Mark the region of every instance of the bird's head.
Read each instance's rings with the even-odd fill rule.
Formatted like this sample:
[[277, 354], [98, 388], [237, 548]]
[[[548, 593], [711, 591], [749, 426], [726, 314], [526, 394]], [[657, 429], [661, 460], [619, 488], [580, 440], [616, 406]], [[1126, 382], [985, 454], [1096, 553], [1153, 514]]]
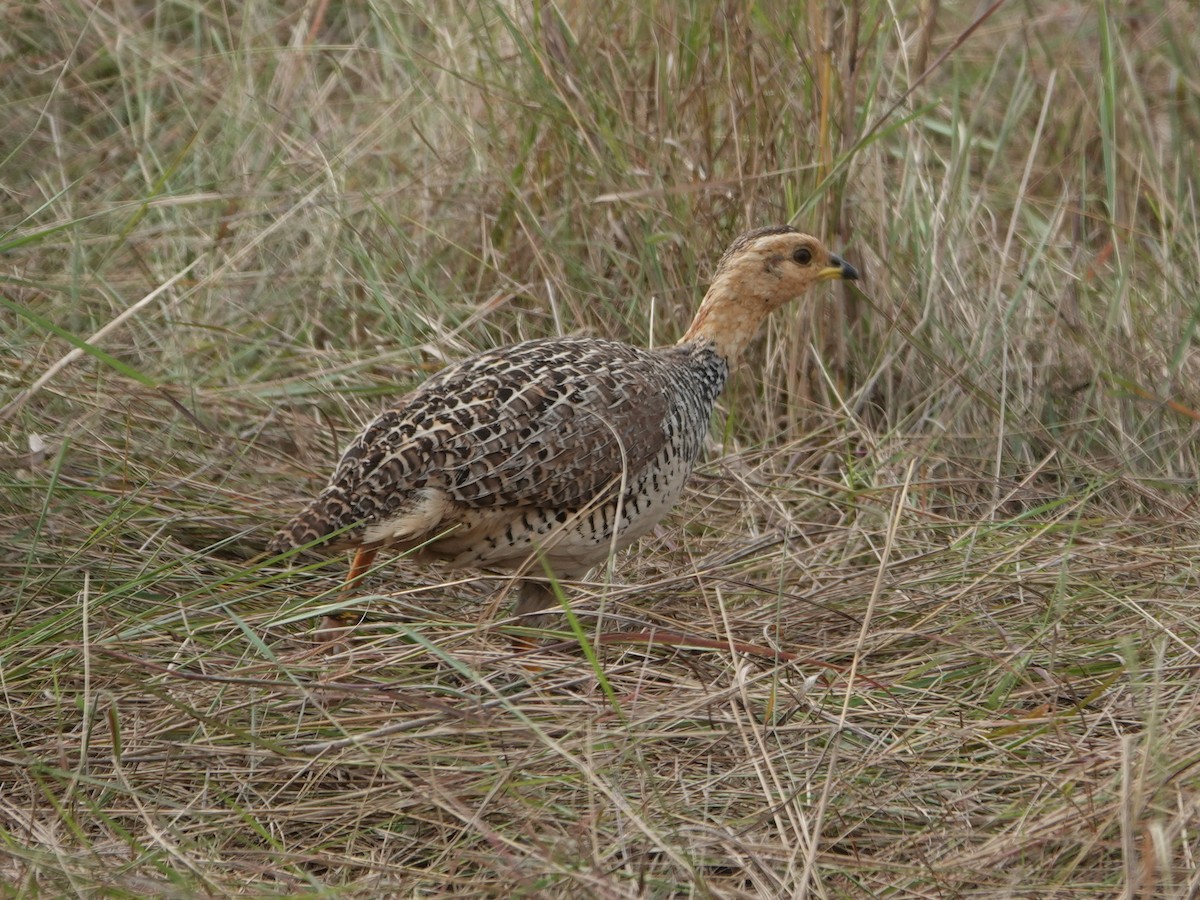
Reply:
[[713, 343], [717, 351], [731, 363], [749, 340], [755, 335], [770, 312], [800, 297], [816, 282], [833, 279], [856, 280], [859, 276], [855, 268], [825, 248], [820, 241], [789, 226], [771, 226], [750, 231], [736, 238], [721, 258], [708, 291], [690, 327], [680, 343], [705, 341]]

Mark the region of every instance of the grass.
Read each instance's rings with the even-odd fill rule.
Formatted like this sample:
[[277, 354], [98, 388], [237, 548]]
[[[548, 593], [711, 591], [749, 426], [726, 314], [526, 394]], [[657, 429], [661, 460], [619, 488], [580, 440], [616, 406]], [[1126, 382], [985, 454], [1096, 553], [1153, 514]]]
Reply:
[[[0, 878], [5, 896], [245, 896], [1192, 897], [1200, 884], [1195, 505], [1200, 247], [1195, 147], [1200, 136], [1200, 47], [1188, 3], [910, 4], [531, 3], [389, 4], [73, 4], [58, 0], [5, 8], [0, 77], [0, 286]], [[311, 617], [336, 606], [344, 559], [285, 568], [260, 555], [267, 536], [326, 477], [338, 449], [379, 406], [456, 357], [521, 338], [571, 332], [666, 344], [682, 333], [719, 252], [744, 227], [793, 220], [824, 236], [868, 277], [774, 318], [723, 398], [707, 459], [664, 527], [567, 594], [585, 634], [664, 627], [696, 636], [695, 646], [611, 642], [541, 649], [534, 678], [509, 651], [504, 578], [386, 564], [353, 605], [369, 615], [353, 650], [314, 654]], [[733, 648], [735, 642], [789, 653], [777, 663]]]

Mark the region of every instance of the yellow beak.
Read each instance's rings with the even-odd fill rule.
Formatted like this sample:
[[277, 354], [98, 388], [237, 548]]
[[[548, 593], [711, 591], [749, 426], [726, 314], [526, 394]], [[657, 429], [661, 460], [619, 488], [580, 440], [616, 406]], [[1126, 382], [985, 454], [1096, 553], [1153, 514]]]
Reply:
[[820, 270], [818, 274], [818, 280], [858, 280], [860, 276], [855, 268], [835, 254], [831, 254], [829, 260], [830, 265]]

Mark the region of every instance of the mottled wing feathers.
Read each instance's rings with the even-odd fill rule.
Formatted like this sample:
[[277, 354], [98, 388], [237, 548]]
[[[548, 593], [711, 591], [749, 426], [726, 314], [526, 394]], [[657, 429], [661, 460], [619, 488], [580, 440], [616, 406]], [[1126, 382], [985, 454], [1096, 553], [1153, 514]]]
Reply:
[[621, 482], [623, 472], [632, 475], [650, 463], [663, 448], [675, 381], [670, 377], [672, 351], [648, 351], [617, 342], [586, 339], [530, 341], [479, 355], [445, 369], [377, 417], [347, 449], [327, 489], [275, 539], [275, 550], [296, 546], [351, 525], [369, 524], [395, 516], [427, 488], [442, 491], [455, 503], [468, 508], [511, 507], [570, 510], [581, 509]]

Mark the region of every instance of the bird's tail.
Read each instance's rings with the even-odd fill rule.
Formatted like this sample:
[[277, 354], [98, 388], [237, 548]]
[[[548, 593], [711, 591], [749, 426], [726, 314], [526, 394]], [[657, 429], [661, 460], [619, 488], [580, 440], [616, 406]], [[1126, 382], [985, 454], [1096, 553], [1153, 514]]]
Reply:
[[347, 526], [354, 524], [349, 517], [350, 509], [343, 491], [329, 486], [273, 536], [267, 547], [268, 554], [278, 555], [303, 547], [313, 548], [324, 545], [334, 539], [339, 545], [351, 538], [353, 529], [347, 532]]

